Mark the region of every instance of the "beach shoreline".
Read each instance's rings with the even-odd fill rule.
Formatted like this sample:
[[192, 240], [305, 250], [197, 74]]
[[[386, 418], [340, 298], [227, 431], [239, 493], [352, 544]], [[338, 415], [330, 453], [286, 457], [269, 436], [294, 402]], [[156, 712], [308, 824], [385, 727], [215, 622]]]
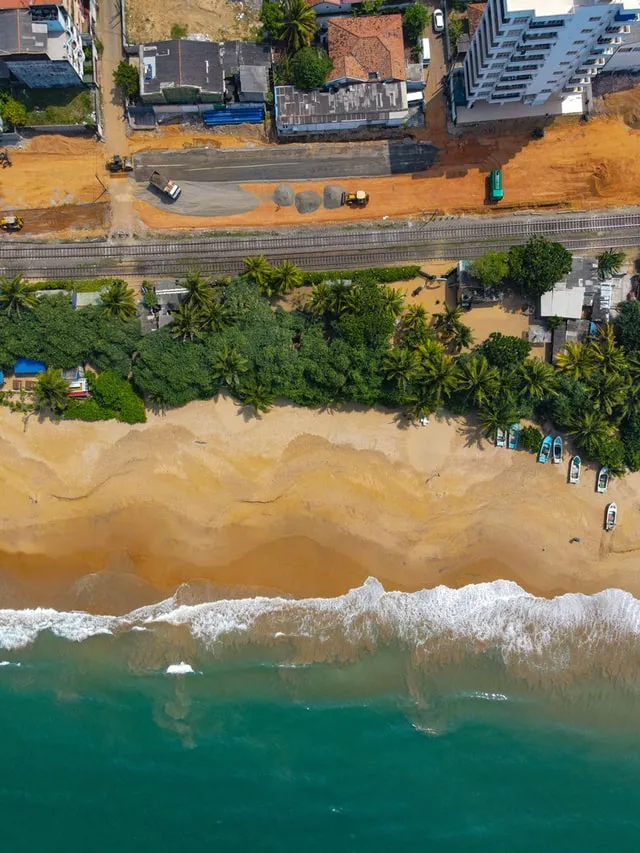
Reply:
[[[262, 594], [332, 598], [375, 575], [387, 590], [413, 591], [442, 584], [453, 587], [501, 579], [513, 580], [529, 592], [547, 597], [569, 592], [592, 593], [615, 586], [640, 597], [635, 551], [640, 545], [640, 475], [613, 481], [608, 496], [595, 494], [595, 469], [587, 468], [578, 487], [566, 485], [566, 465], [537, 465], [532, 454], [495, 448], [463, 420], [432, 418], [428, 427], [410, 426], [391, 412], [352, 409], [332, 413], [281, 405], [261, 419], [250, 418], [227, 397], [149, 416], [148, 423], [133, 427], [114, 422], [88, 423], [30, 419], [25, 428], [21, 417], [0, 408], [0, 596], [5, 608], [44, 606], [116, 614], [166, 598], [182, 584], [191, 584], [201, 599]], [[610, 499], [618, 502], [621, 523], [613, 534], [603, 532], [603, 510]]]

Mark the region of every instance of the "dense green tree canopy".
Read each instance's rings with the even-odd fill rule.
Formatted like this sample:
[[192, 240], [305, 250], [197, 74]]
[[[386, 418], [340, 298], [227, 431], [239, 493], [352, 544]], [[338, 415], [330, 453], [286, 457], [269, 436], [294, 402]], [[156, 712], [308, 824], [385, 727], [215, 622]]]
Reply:
[[503, 370], [514, 368], [525, 360], [531, 351], [531, 344], [527, 341], [517, 337], [504, 335], [498, 331], [490, 334], [487, 340], [483, 342], [479, 349], [491, 365]]
[[421, 3], [415, 2], [407, 7], [403, 14], [403, 23], [408, 39], [413, 43], [417, 43], [422, 36], [425, 28], [429, 22], [430, 16], [426, 6]]
[[307, 46], [298, 51], [291, 59], [290, 68], [294, 85], [303, 90], [309, 90], [321, 87], [325, 82], [329, 73], [333, 67], [333, 63], [324, 49], [311, 46]]
[[552, 289], [554, 284], [562, 279], [572, 268], [572, 255], [562, 244], [550, 241], [546, 238], [541, 236], [533, 236], [524, 246], [513, 246], [509, 252], [509, 274], [511, 279], [520, 286], [531, 296], [536, 297]]
[[509, 256], [507, 252], [502, 252], [488, 251], [472, 263], [470, 271], [473, 276], [486, 288], [492, 287], [500, 284], [509, 276]]

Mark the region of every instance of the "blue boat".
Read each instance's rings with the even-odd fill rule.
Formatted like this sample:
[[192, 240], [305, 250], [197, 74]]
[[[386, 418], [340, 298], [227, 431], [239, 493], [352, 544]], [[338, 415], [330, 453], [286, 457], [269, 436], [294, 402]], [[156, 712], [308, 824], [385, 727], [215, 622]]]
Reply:
[[519, 423], [514, 423], [509, 427], [508, 436], [508, 448], [513, 450], [517, 449], [519, 441]]
[[539, 452], [537, 461], [544, 464], [548, 461], [551, 454], [552, 446], [552, 439], [551, 435], [547, 435], [543, 440]]
[[561, 436], [556, 436], [553, 441], [553, 463], [558, 464], [562, 463], [563, 453], [563, 442]]

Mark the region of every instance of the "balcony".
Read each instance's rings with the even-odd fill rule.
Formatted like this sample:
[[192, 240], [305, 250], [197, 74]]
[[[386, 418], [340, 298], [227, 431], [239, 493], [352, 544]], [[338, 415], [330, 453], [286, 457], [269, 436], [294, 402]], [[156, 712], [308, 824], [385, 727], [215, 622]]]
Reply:
[[570, 86], [565, 88], [564, 87], [563, 92], [567, 94], [578, 94], [583, 92], [583, 87], [581, 86]]
[[622, 38], [618, 36], [613, 36], [611, 37], [600, 37], [597, 42], [597, 44], [602, 45], [620, 45], [622, 42]]

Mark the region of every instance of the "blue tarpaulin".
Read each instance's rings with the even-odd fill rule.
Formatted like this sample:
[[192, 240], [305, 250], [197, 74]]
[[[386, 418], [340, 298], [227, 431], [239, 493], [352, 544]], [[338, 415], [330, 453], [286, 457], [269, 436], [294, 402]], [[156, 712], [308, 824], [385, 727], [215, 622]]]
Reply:
[[4, 375], [2, 370], [0, 370], [0, 386], [2, 386], [4, 382]]
[[16, 376], [27, 375], [31, 375], [44, 372], [46, 371], [46, 366], [43, 362], [29, 359], [22, 358], [17, 360], [14, 369], [14, 373]]
[[227, 125], [245, 123], [259, 123], [263, 121], [264, 117], [264, 107], [260, 105], [232, 105], [225, 108], [220, 108], [205, 112], [201, 115], [205, 126]]

